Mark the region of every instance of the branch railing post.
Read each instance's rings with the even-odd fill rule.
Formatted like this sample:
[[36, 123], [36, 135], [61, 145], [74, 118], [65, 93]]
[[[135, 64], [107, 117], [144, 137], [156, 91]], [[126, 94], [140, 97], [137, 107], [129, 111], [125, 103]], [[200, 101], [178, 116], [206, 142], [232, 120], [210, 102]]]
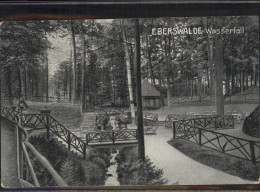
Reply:
[[68, 149], [70, 152], [71, 148], [71, 132], [68, 132]]
[[177, 122], [173, 121], [173, 139], [176, 139], [176, 123]]
[[87, 133], [86, 136], [86, 145], [88, 145], [89, 139], [89, 133]]
[[256, 159], [254, 147], [254, 142], [252, 141], [250, 141], [250, 147], [251, 159], [253, 164], [256, 164]]
[[40, 112], [43, 116], [44, 114], [46, 118], [46, 135], [48, 142], [50, 138], [50, 116], [51, 110], [40, 110]]
[[86, 149], [87, 145], [88, 144], [84, 143], [83, 150], [83, 158], [86, 159]]
[[201, 129], [199, 129], [199, 145], [201, 145]]
[[114, 145], [115, 141], [115, 133], [113, 129], [112, 131], [112, 142]]
[[50, 138], [50, 117], [47, 113], [46, 115], [46, 119], [47, 125], [46, 127], [47, 131], [46, 129], [47, 137], [48, 142]]

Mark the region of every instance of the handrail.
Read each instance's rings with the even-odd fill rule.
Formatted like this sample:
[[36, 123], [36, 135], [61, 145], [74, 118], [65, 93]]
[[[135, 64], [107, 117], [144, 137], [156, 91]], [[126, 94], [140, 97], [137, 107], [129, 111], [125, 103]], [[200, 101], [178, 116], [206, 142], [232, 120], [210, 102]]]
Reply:
[[[189, 120], [184, 120], [180, 121], [173, 121], [173, 138], [180, 138], [194, 142], [198, 144], [229, 155], [244, 159], [249, 160], [254, 164], [260, 159], [260, 154], [255, 155], [260, 147], [260, 142], [239, 137], [220, 132], [215, 131], [207, 129], [207, 127], [203, 128], [189, 123], [183, 123], [186, 121], [191, 121]], [[220, 138], [224, 139], [224, 144], [221, 145]], [[228, 143], [232, 147], [228, 149], [226, 147]], [[232, 154], [230, 154], [230, 151], [234, 151], [238, 151]], [[204, 142], [202, 141], [202, 137], [204, 138]]]
[[[206, 132], [212, 132], [210, 133], [220, 134], [224, 136], [230, 136], [230, 135], [220, 132], [219, 132], [212, 130], [204, 128], [194, 126], [194, 125], [187, 124], [183, 124], [186, 126], [190, 126], [189, 127], [198, 129], [202, 130]], [[245, 141], [249, 142], [260, 143], [259, 141], [254, 141], [239, 137], [233, 136], [232, 137], [234, 138]], [[186, 121], [185, 120], [181, 120], [179, 121], [174, 121], [173, 124], [175, 124], [182, 121]]]
[[[32, 176], [33, 182], [34, 180], [34, 185], [22, 179], [21, 177], [20, 168], [18, 171], [18, 179], [23, 186], [35, 186], [39, 187], [40, 186], [31, 162], [27, 151], [26, 147], [30, 149], [30, 150], [34, 155], [49, 172], [58, 186], [68, 186], [59, 175], [45, 157], [34, 148], [28, 141], [28, 136], [27, 132], [21, 124], [21, 119], [20, 115], [22, 115], [22, 113], [15, 111], [12, 110], [7, 107], [0, 105], [6, 109], [4, 110], [9, 110], [7, 114], [11, 115], [11, 113], [15, 113], [15, 117], [10, 119], [7, 118], [9, 117], [4, 117], [7, 119], [13, 122], [14, 123], [16, 123], [16, 127], [23, 133], [24, 137], [18, 137], [18, 142], [21, 144], [22, 150], [25, 156], [25, 159], [29, 167], [29, 170]], [[23, 165], [18, 162], [18, 167]], [[2, 112], [1, 115], [2, 117]], [[19, 130], [18, 133], [19, 135]]]
[[54, 180], [58, 186], [62, 186], [63, 187], [68, 186], [59, 175], [52, 166], [47, 159], [36, 150], [33, 146], [33, 145], [26, 141], [25, 143], [24, 141], [24, 144], [26, 147], [30, 149], [30, 150], [39, 161], [49, 172], [52, 176]]

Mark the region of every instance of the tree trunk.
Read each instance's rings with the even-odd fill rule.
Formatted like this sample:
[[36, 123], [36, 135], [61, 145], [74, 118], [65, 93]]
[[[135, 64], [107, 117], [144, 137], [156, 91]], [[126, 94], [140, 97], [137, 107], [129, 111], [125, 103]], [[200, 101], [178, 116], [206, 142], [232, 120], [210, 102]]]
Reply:
[[9, 102], [9, 106], [13, 106], [13, 102], [12, 87], [12, 71], [10, 67], [8, 67], [7, 70], [8, 70], [7, 73], [7, 84], [8, 90]]
[[[213, 95], [214, 93], [214, 84], [213, 67], [213, 40], [212, 38], [214, 37], [209, 37], [208, 34], [206, 34], [207, 48], [208, 61], [209, 71], [209, 83], [210, 95]], [[203, 20], [204, 28], [205, 30], [207, 27], [207, 19], [208, 18], [204, 17], [201, 19]]]
[[226, 71], [226, 84], [225, 82], [226, 88], [225, 86], [226, 91], [226, 95], [230, 95], [230, 76], [229, 71]]
[[83, 32], [82, 32], [81, 36], [82, 44], [82, 66], [81, 75], [82, 73], [81, 78], [81, 104], [82, 102], [81, 109], [83, 114], [85, 112], [86, 102], [85, 95], [86, 97], [85, 88], [85, 75], [86, 67], [86, 63], [85, 58], [86, 60], [85, 42], [85, 36]]
[[249, 77], [248, 79], [248, 74], [247, 72], [245, 77], [246, 83], [246, 88], [248, 91], [248, 83]]
[[233, 70], [231, 73], [231, 79], [232, 77], [231, 82], [231, 91], [230, 95], [232, 95], [234, 93], [235, 89], [235, 78]]
[[25, 64], [25, 95], [29, 95], [29, 77], [27, 64]]
[[128, 87], [129, 93], [130, 107], [132, 118], [136, 117], [135, 116], [134, 100], [133, 95], [132, 79], [131, 74], [131, 66], [130, 55], [128, 47], [127, 39], [126, 36], [124, 24], [124, 20], [121, 20], [121, 27], [123, 38], [125, 54], [126, 67], [127, 73]]
[[73, 71], [72, 66], [72, 52], [71, 50], [70, 57], [69, 72], [69, 101], [71, 104], [72, 100], [72, 81], [73, 83], [72, 78], [73, 74], [72, 76]]
[[[220, 35], [216, 35], [215, 40], [215, 74], [216, 84], [215, 92], [216, 98], [215, 103], [216, 111], [218, 115], [224, 115], [224, 105], [223, 90], [223, 86], [222, 81], [223, 83], [223, 41], [221, 33]], [[217, 25], [218, 28], [222, 27], [223, 19], [222, 17], [216, 17], [216, 21]]]
[[167, 70], [166, 73], [167, 83], [166, 81], [167, 85], [167, 103], [169, 107], [171, 105], [170, 100], [170, 79], [169, 75], [170, 67], [169, 59], [170, 53], [170, 44], [171, 40], [170, 39], [170, 35], [169, 38], [169, 42], [168, 51], [168, 55], [167, 52], [167, 46], [166, 35], [165, 38], [165, 53], [166, 67], [167, 67], [166, 70]]
[[[45, 57], [46, 61], [46, 100], [48, 103], [49, 99], [49, 70], [48, 55], [48, 49], [46, 49], [46, 53]], [[47, 42], [47, 34], [45, 31], [45, 37]]]
[[25, 83], [23, 73], [22, 67], [19, 67], [19, 75], [20, 81], [19, 79], [20, 85], [19, 84], [20, 88], [20, 96], [24, 96], [25, 95], [24, 91]]
[[72, 23], [72, 21], [70, 21], [71, 33], [72, 44], [73, 52], [73, 63], [74, 69], [72, 73], [72, 99], [73, 103], [76, 103], [77, 97], [77, 69], [76, 64], [77, 66], [76, 61], [76, 45], [75, 36], [74, 27]]
[[137, 120], [138, 140], [139, 146], [138, 150], [139, 158], [140, 159], [144, 161], [145, 160], [145, 156], [144, 137], [143, 121], [142, 102], [141, 83], [141, 70], [140, 51], [140, 42], [139, 23], [139, 19], [135, 19], [135, 71], [136, 81], [137, 105]]
[[251, 73], [250, 76], [250, 87], [254, 86], [253, 85], [253, 73]]
[[150, 51], [148, 44], [149, 46], [148, 35], [146, 35], [146, 39], [147, 49], [148, 63], [150, 68], [151, 74], [151, 79], [154, 86], [155, 86], [155, 81], [154, 72], [152, 64], [151, 55], [151, 49]]
[[244, 89], [243, 80], [244, 82], [243, 77], [243, 73], [241, 68], [240, 71], [240, 92], [244, 92]]

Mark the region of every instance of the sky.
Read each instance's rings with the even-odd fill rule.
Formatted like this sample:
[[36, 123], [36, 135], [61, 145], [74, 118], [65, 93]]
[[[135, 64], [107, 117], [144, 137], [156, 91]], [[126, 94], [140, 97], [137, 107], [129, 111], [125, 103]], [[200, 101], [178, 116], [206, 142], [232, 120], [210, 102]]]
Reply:
[[53, 48], [48, 50], [49, 68], [49, 73], [51, 76], [54, 75], [55, 71], [57, 70], [60, 63], [68, 59], [70, 59], [71, 45], [71, 41], [69, 36], [62, 38], [57, 35], [53, 36], [49, 36], [48, 39], [52, 44], [52, 46]]
[[[48, 36], [48, 40], [52, 43], [52, 47], [54, 48], [48, 50], [49, 68], [49, 72], [50, 76], [53, 76], [56, 70], [57, 70], [60, 63], [68, 59], [70, 59], [71, 45], [71, 40], [69, 35], [63, 38], [58, 35], [58, 34], [53, 33]], [[95, 20], [98, 22], [102, 24], [111, 24], [113, 20], [114, 19], [104, 19], [102, 20]]]

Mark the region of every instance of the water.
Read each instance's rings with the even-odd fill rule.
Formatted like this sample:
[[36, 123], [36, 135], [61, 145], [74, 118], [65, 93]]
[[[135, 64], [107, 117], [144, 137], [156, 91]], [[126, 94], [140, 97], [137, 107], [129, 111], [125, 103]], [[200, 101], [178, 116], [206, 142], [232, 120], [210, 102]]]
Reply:
[[118, 178], [116, 170], [117, 170], [117, 163], [115, 159], [115, 158], [119, 152], [119, 150], [116, 150], [116, 153], [112, 153], [112, 157], [110, 161], [110, 167], [108, 169], [107, 175], [108, 175], [107, 179], [105, 183], [105, 186], [119, 186], [120, 184], [117, 178]]

